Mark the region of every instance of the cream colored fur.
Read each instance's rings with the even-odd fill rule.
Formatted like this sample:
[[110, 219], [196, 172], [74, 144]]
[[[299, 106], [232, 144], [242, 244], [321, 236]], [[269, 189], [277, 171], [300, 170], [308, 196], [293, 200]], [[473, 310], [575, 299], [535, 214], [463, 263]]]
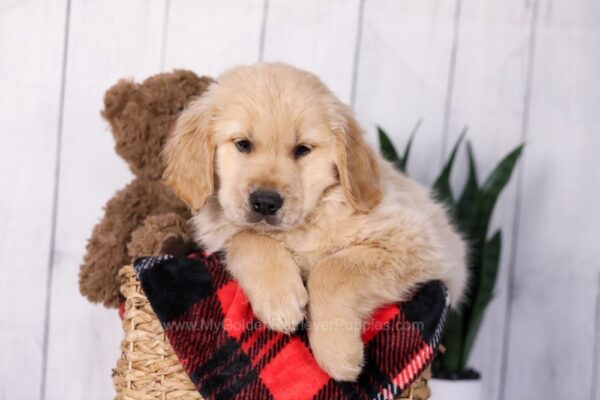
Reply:
[[[247, 294], [256, 316], [273, 329], [290, 333], [307, 316], [309, 321], [309, 338], [312, 350], [320, 366], [335, 379], [352, 381], [357, 378], [363, 363], [362, 324], [374, 310], [385, 304], [407, 299], [419, 284], [434, 279], [442, 280], [448, 287], [454, 305], [459, 301], [467, 279], [464, 242], [451, 225], [443, 207], [432, 200], [428, 191], [396, 170], [369, 148], [351, 112], [314, 75], [283, 64], [259, 64], [234, 69], [223, 74], [207, 93], [183, 113], [165, 150], [166, 167], [165, 180], [195, 212], [193, 219], [197, 241], [209, 251], [225, 250], [228, 268]], [[248, 195], [259, 187], [277, 191], [285, 200], [273, 223], [251, 222]], [[240, 140], [250, 140], [253, 149], [247, 153], [239, 152], [234, 143]], [[294, 149], [302, 143], [312, 150], [302, 157], [294, 157]]]

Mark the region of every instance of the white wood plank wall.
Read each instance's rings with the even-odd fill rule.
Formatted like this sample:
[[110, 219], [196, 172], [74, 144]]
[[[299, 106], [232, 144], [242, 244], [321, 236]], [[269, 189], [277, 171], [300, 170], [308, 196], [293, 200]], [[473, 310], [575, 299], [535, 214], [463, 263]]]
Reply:
[[[410, 175], [429, 185], [463, 126], [468, 126], [482, 176], [488, 173], [499, 158], [522, 141], [528, 142], [524, 158], [494, 217], [494, 226], [504, 228], [503, 261], [495, 300], [488, 313], [470, 363], [483, 372], [487, 400], [600, 399], [600, 175], [600, 3], [596, 0], [212, 0], [0, 0], [0, 278], [0, 399], [105, 399], [113, 396], [110, 373], [119, 354], [120, 322], [115, 311], [89, 304], [78, 293], [77, 274], [87, 238], [102, 212], [102, 205], [132, 177], [123, 161], [113, 152], [113, 139], [99, 115], [104, 91], [122, 76], [140, 79], [161, 71], [182, 67], [213, 76], [234, 65], [259, 61], [285, 61], [318, 73], [340, 98], [352, 105], [374, 144], [376, 124], [384, 126], [401, 147], [415, 124], [422, 119], [409, 168]], [[460, 187], [465, 166], [462, 153], [454, 183]]]

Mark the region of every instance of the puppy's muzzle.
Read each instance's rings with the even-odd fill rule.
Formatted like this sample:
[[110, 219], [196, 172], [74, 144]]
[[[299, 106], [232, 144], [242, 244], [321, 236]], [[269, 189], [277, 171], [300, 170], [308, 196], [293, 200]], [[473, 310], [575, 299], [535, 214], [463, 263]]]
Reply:
[[251, 193], [249, 197], [250, 208], [252, 212], [261, 216], [267, 217], [275, 215], [282, 206], [284, 201], [282, 197], [275, 191], [259, 189]]

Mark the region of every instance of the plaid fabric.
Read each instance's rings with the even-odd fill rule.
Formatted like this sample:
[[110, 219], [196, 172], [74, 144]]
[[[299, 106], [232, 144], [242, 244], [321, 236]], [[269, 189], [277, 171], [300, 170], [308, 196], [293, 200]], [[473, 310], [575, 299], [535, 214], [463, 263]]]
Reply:
[[256, 319], [247, 300], [239, 286], [226, 271], [218, 254], [208, 255], [196, 252], [185, 258], [166, 256], [136, 259], [135, 268], [143, 289], [160, 321], [173, 348], [200, 394], [207, 399], [321, 399], [325, 400], [346, 399], [391, 399], [408, 387], [432, 360], [444, 327], [449, 305], [447, 291], [440, 282], [431, 282], [423, 286], [410, 302], [388, 306], [375, 313], [363, 332], [365, 347], [365, 367], [356, 383], [336, 382], [320, 369], [310, 351], [305, 327], [301, 326], [295, 334], [287, 335], [269, 330]]

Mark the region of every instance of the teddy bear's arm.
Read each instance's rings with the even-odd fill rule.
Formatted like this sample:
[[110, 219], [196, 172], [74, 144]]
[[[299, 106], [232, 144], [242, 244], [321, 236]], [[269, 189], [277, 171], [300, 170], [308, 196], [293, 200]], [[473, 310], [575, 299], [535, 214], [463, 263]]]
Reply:
[[87, 250], [80, 270], [79, 281], [81, 293], [91, 301], [101, 303], [108, 307], [117, 307], [121, 299], [119, 288], [118, 272], [121, 267], [132, 262], [126, 247], [131, 239], [133, 231], [140, 226], [149, 215], [166, 213], [171, 210], [181, 215], [187, 215], [187, 210], [183, 204], [172, 195], [169, 190], [159, 182], [151, 182], [138, 178], [133, 181], [114, 196], [106, 205], [104, 217], [95, 227], [87, 245]]
[[154, 256], [164, 254], [183, 255], [194, 249], [192, 237], [187, 224], [187, 219], [181, 215], [173, 212], [163, 214], [153, 215], [146, 218], [141, 226], [134, 231], [128, 246], [128, 253], [131, 259], [143, 256]]
[[102, 303], [107, 307], [117, 307], [120, 301], [118, 270], [130, 262], [127, 252], [127, 245], [132, 231], [141, 221], [145, 215], [136, 206], [136, 200], [133, 195], [132, 183], [120, 191], [106, 204], [104, 216], [94, 228], [91, 236], [87, 244], [86, 252], [80, 271], [79, 278], [80, 292], [92, 302]]

